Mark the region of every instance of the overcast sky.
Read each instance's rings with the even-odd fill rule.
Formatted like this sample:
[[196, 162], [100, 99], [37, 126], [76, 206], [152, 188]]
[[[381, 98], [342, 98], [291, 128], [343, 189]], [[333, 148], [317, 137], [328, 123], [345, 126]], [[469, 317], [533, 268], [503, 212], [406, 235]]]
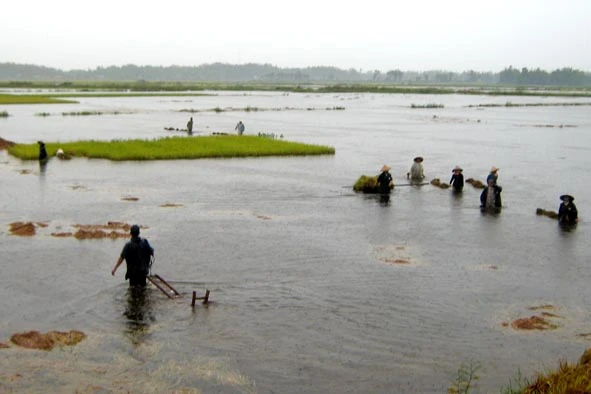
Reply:
[[405, 2], [394, 0], [331, 1], [321, 0], [230, 0], [156, 1], [104, 0], [95, 2], [66, 0], [11, 0], [2, 5], [0, 15], [0, 61], [41, 65], [63, 69], [93, 69], [99, 66], [134, 64], [159, 66], [180, 65], [195, 66], [206, 63], [220, 62], [236, 64], [267, 63], [282, 67], [328, 66], [383, 71], [400, 70], [500, 71], [507, 66], [550, 69], [570, 67], [591, 72], [591, 49], [590, 40], [591, 0], [410, 0]]

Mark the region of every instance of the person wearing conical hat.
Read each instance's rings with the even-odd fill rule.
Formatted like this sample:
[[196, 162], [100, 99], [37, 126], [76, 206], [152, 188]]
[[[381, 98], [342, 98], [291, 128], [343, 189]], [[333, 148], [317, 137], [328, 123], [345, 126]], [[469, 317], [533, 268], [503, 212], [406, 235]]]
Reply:
[[562, 201], [559, 207], [558, 215], [558, 219], [560, 224], [569, 225], [573, 225], [577, 223], [578, 219], [578, 212], [576, 207], [574, 203], [574, 198], [570, 195], [566, 194], [559, 197]]
[[393, 182], [392, 177], [389, 171], [390, 171], [391, 167], [385, 164], [381, 167], [381, 172], [377, 178], [378, 190], [379, 194], [389, 194], [393, 186]]
[[493, 180], [495, 185], [497, 184], [499, 168], [492, 166], [490, 171], [487, 177], [487, 185], [491, 179]]
[[409, 179], [412, 181], [416, 182], [420, 182], [425, 178], [423, 164], [422, 166], [423, 158], [419, 156], [413, 159], [413, 163], [410, 169], [409, 173], [407, 173], [407, 179]]
[[457, 166], [452, 170], [452, 176], [449, 183], [452, 185], [454, 191], [457, 192], [462, 192], [464, 184], [464, 178], [462, 173], [463, 169], [461, 167]]

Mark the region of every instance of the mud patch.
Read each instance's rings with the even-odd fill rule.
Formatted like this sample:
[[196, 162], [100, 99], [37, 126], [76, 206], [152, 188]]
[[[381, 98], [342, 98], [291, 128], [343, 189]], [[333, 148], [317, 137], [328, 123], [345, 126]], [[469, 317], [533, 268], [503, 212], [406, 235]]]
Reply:
[[12, 222], [14, 223], [10, 223], [10, 230], [11, 234], [21, 236], [34, 236], [36, 233], [36, 229], [35, 225], [31, 222]]
[[30, 349], [46, 350], [47, 351], [51, 350], [56, 346], [72, 346], [77, 344], [86, 338], [86, 334], [82, 332], [74, 330], [69, 332], [51, 331], [45, 334], [42, 334], [37, 331], [32, 331], [13, 334], [10, 339], [11, 342], [18, 346]]

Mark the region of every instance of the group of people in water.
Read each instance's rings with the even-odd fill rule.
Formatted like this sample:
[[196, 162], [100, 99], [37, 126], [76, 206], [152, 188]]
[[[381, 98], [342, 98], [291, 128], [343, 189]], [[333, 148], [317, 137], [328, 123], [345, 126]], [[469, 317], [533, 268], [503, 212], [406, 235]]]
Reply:
[[[499, 174], [499, 168], [493, 166], [486, 178], [486, 185], [480, 195], [480, 208], [485, 211], [497, 213], [501, 211], [502, 205], [502, 187], [497, 183]], [[558, 212], [558, 220], [560, 224], [573, 226], [578, 222], [578, 212], [574, 202], [574, 197], [568, 194], [560, 195], [561, 202]], [[394, 186], [390, 172], [391, 167], [387, 165], [383, 165], [377, 178], [378, 192], [387, 202], [389, 194]], [[425, 178], [423, 163], [424, 159], [420, 156], [413, 158], [413, 163], [409, 171], [406, 175], [411, 182], [410, 185], [421, 185]], [[454, 192], [459, 193], [463, 191], [464, 183], [463, 170], [459, 165], [452, 169], [452, 174], [449, 184]]]

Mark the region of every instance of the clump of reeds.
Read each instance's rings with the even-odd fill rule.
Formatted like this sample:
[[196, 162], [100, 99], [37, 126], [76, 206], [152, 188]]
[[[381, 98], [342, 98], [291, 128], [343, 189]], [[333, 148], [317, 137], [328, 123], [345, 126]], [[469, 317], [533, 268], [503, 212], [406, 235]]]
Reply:
[[40, 113], [36, 113], [35, 116], [39, 116], [44, 117], [51, 116], [51, 113], [47, 112], [38, 112]]
[[545, 373], [538, 373], [535, 381], [528, 384], [525, 388], [523, 392], [528, 393], [587, 393], [591, 392], [591, 365], [587, 363], [570, 364], [565, 361], [560, 361], [558, 370], [554, 371], [549, 371]]
[[[379, 193], [379, 186], [377, 180], [378, 176], [372, 176], [362, 175], [355, 183], [353, 186], [353, 190], [357, 192], [370, 193]], [[395, 187], [393, 182], [390, 186], [391, 191]]]
[[466, 181], [466, 183], [468, 183], [472, 185], [474, 187], [478, 189], [483, 189], [486, 187], [481, 181], [473, 179], [474, 178], [468, 178]]
[[553, 219], [558, 219], [558, 213], [554, 211], [546, 210], [545, 210], [541, 208], [537, 208], [536, 210], [536, 214], [546, 216]]
[[0, 113], [0, 117], [9, 117], [9, 113], [6, 111], [1, 111]]

